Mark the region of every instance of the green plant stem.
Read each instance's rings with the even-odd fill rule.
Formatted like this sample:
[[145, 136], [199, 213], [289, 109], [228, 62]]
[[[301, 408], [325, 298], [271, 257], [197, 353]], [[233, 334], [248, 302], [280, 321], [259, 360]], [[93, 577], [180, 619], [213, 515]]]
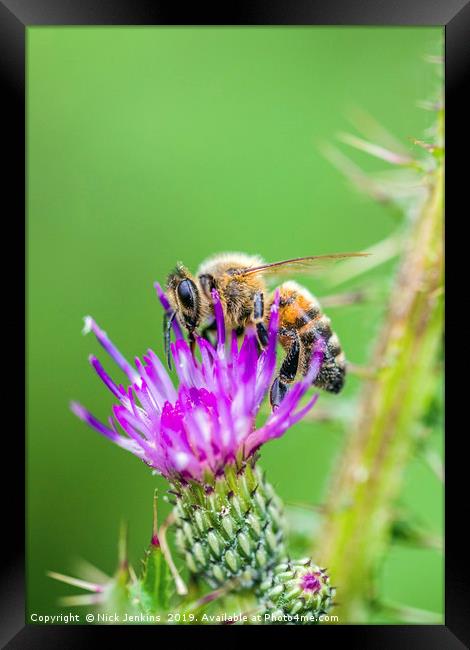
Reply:
[[363, 385], [357, 417], [336, 471], [327, 501], [324, 527], [318, 537], [318, 544], [313, 556], [326, 567], [337, 590], [338, 607], [335, 611], [343, 622], [366, 622], [375, 597], [375, 579], [389, 542], [394, 503], [399, 493], [404, 469], [414, 448], [416, 425], [425, 412], [435, 387], [435, 364], [442, 336], [443, 314], [443, 163], [440, 159], [435, 170], [428, 176], [429, 188], [428, 198], [410, 228], [408, 242], [393, 288], [385, 320], [373, 356], [372, 364], [380, 370]]

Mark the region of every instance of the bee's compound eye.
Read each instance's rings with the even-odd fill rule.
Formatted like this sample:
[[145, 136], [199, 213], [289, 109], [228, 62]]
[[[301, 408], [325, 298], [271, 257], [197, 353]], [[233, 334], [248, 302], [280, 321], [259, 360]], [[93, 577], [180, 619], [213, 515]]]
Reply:
[[181, 302], [183, 306], [189, 309], [194, 309], [196, 301], [196, 295], [194, 283], [190, 280], [184, 280], [180, 282], [177, 288], [178, 297]]

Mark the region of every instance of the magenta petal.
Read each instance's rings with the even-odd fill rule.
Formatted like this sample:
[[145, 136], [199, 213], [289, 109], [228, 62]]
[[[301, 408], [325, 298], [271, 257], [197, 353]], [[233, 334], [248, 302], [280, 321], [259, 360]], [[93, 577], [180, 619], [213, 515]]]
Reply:
[[98, 359], [94, 356], [90, 354], [89, 359], [91, 364], [103, 382], [114, 395], [120, 400], [122, 397], [118, 388], [107, 374]]
[[129, 378], [133, 382], [137, 381], [138, 375], [134, 369], [108, 338], [106, 332], [105, 333], [89, 315], [85, 319], [85, 324], [83, 330], [84, 335], [92, 330], [98, 341], [106, 351]]
[[219, 295], [217, 291], [213, 288], [212, 293], [214, 308], [214, 312], [216, 320], [218, 345], [220, 347], [225, 344], [225, 327], [223, 310]]
[[147, 376], [151, 381], [155, 388], [155, 389], [164, 400], [174, 401], [176, 398], [176, 391], [170, 378], [164, 366], [160, 360], [152, 350], [148, 350], [148, 354], [143, 358], [146, 363], [144, 370]]
[[171, 344], [171, 350], [175, 365], [175, 369], [182, 384], [190, 386], [196, 386], [200, 383], [201, 377], [200, 368], [199, 368], [187, 343], [183, 340], [179, 340]]
[[77, 402], [71, 402], [70, 407], [73, 413], [80, 419], [92, 428], [111, 440], [118, 445], [128, 450], [137, 455], [139, 455], [139, 451], [135, 444], [119, 435], [116, 431], [107, 427], [94, 417], [90, 412]]
[[129, 437], [133, 439], [144, 451], [150, 458], [153, 454], [153, 450], [149, 443], [145, 439], [145, 433], [141, 430], [144, 429], [143, 423], [133, 416], [126, 408], [119, 405], [114, 405], [113, 410], [114, 415], [117, 421]]

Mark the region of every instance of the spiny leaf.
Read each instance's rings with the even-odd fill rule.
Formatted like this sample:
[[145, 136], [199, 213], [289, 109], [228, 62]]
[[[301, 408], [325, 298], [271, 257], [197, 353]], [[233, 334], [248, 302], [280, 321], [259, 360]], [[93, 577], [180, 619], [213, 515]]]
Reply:
[[73, 566], [75, 570], [76, 575], [80, 575], [82, 579], [95, 583], [103, 584], [107, 583], [111, 580], [111, 576], [108, 575], [103, 571], [85, 559], [83, 558], [76, 558], [73, 562]]
[[153, 524], [151, 541], [144, 558], [143, 562], [144, 566], [141, 578], [137, 583], [136, 588], [140, 602], [145, 611], [150, 612], [165, 610], [168, 608], [172, 589], [172, 583], [171, 574], [167, 563], [162, 551], [158, 534], [158, 519], [157, 515], [158, 495], [156, 490], [154, 494], [153, 505]]
[[146, 552], [144, 560], [144, 569], [141, 577], [131, 588], [132, 597], [137, 600], [139, 604], [146, 613], [153, 613], [167, 610], [172, 593], [172, 581], [169, 569], [160, 547], [150, 547]]
[[65, 607], [85, 606], [87, 607], [92, 606], [101, 606], [103, 602], [103, 596], [95, 594], [82, 594], [78, 595], [66, 596], [59, 598], [58, 604]]
[[434, 112], [438, 112], [443, 110], [443, 105], [441, 101], [434, 101], [422, 100], [415, 103], [418, 107], [428, 111]]
[[415, 166], [418, 162], [410, 156], [399, 153], [396, 152], [348, 133], [341, 133], [337, 135], [339, 140], [355, 148], [394, 165], [411, 166]]
[[380, 142], [381, 144], [394, 151], [401, 154], [407, 155], [407, 150], [401, 141], [397, 138], [381, 123], [372, 115], [363, 108], [356, 106], [349, 110], [348, 118], [352, 125], [370, 141]]
[[416, 139], [412, 139], [413, 144], [422, 148], [426, 151], [431, 154], [436, 158], [441, 158], [444, 154], [444, 148], [435, 144], [426, 142], [422, 140]]
[[403, 250], [405, 240], [403, 232], [399, 231], [365, 250], [370, 253], [370, 257], [366, 258], [360, 266], [355, 260], [348, 260], [341, 263], [330, 273], [328, 279], [330, 285], [337, 285], [350, 280], [398, 256]]
[[47, 574], [50, 577], [61, 582], [84, 589], [88, 591], [94, 592], [98, 593], [103, 591], [104, 589], [103, 585], [96, 583], [92, 583], [81, 579], [51, 571], [48, 571]]
[[379, 203], [388, 204], [392, 201], [392, 197], [383, 188], [379, 183], [375, 182], [371, 176], [367, 174], [347, 156], [337, 148], [329, 144], [322, 147], [322, 152], [326, 159], [331, 163], [360, 191]]

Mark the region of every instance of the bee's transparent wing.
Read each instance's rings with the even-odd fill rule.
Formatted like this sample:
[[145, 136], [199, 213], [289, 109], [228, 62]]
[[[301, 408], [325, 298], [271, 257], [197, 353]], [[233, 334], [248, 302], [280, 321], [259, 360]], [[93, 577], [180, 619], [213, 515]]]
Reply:
[[366, 257], [370, 253], [357, 252], [353, 253], [343, 253], [302, 257], [267, 264], [240, 270], [240, 275], [247, 276], [258, 274], [266, 276], [274, 277], [291, 276], [297, 274], [311, 275], [321, 271], [342, 260], [355, 257]]

